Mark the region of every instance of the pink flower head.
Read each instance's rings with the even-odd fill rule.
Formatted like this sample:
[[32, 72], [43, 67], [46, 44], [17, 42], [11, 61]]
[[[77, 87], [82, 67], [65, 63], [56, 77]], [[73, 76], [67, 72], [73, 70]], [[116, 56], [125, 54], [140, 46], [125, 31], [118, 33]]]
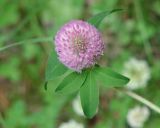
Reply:
[[55, 46], [59, 59], [63, 64], [69, 68], [74, 70], [78, 72], [81, 72], [82, 69], [87, 68], [88, 68], [94, 65], [103, 53], [104, 51], [104, 43], [102, 40], [101, 35], [97, 29], [95, 27], [88, 23], [80, 20], [75, 20], [66, 24], [60, 29], [55, 37]]

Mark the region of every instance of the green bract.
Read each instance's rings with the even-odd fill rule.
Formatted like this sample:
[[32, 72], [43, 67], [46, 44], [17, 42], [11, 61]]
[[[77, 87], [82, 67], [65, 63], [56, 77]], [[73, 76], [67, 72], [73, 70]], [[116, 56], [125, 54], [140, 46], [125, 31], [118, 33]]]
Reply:
[[[97, 83], [101, 83], [104, 87], [108, 88], [115, 87], [122, 87], [128, 83], [129, 79], [122, 75], [113, 71], [109, 68], [96, 66], [92, 68], [84, 70], [80, 73], [75, 72], [68, 69], [62, 64], [59, 61], [55, 52], [53, 51], [52, 51], [50, 56], [49, 56], [47, 68], [46, 67], [45, 79], [46, 83], [50, 80], [57, 80], [58, 77], [58, 84], [56, 84], [55, 91], [57, 93], [67, 94], [80, 91], [80, 95], [82, 107], [85, 115], [87, 116], [85, 117], [91, 118], [95, 115], [98, 107], [99, 101], [99, 88]], [[89, 19], [88, 22], [98, 28], [98, 27], [103, 19], [108, 15], [112, 13], [117, 11], [121, 11], [121, 9], [114, 9], [116, 10], [109, 11], [105, 11], [98, 14]]]

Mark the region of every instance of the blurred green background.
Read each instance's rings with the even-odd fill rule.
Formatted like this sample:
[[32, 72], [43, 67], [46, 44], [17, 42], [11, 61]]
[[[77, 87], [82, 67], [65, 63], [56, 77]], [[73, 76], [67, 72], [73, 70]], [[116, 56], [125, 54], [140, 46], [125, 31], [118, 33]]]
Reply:
[[[87, 128], [127, 128], [131, 127], [127, 123], [127, 114], [130, 108], [142, 104], [123, 94], [117, 92], [113, 89], [109, 89], [107, 90], [101, 87], [100, 96], [100, 101], [99, 110], [97, 114], [93, 119], [89, 120], [76, 114], [73, 109], [72, 101], [76, 95], [61, 96], [54, 94], [53, 90], [45, 91], [44, 88], [44, 73], [47, 62], [48, 55], [53, 48], [53, 38], [58, 29], [65, 23], [73, 19], [81, 19], [85, 20], [91, 16], [105, 10], [110, 10], [118, 8], [124, 9], [124, 11], [115, 13], [105, 18], [100, 27], [105, 42], [107, 46], [106, 53], [102, 60], [102, 65], [106, 65], [113, 68], [116, 72], [122, 72], [125, 62], [132, 57], [143, 60], [148, 63], [151, 73], [151, 79], [147, 82], [147, 86], [143, 88], [134, 91], [147, 99], [160, 106], [160, 0], [78, 0], [0, 0], [0, 49], [18, 42], [23, 44], [0, 51], [0, 124], [0, 128], [58, 128], [60, 124], [71, 119], [83, 124]], [[150, 111], [150, 118], [144, 123], [144, 128], [159, 128], [160, 122], [160, 115], [153, 111]], [[48, 85], [54, 87], [54, 81]]]

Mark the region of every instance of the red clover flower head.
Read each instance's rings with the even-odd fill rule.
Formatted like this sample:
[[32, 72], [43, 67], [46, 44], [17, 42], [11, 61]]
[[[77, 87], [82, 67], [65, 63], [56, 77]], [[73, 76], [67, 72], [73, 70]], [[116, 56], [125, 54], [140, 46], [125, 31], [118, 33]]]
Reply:
[[78, 72], [81, 72], [82, 69], [88, 68], [96, 64], [97, 60], [99, 59], [102, 54], [103, 56], [104, 48], [104, 43], [101, 36], [100, 32], [93, 26], [87, 22], [79, 20], [73, 20], [63, 26], [57, 33], [55, 37], [55, 48], [58, 55], [59, 59], [63, 64], [69, 68]]

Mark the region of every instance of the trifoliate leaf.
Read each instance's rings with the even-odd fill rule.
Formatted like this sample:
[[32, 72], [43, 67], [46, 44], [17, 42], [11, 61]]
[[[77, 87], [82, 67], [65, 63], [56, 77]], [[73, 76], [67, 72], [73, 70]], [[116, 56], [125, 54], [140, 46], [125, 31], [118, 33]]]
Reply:
[[87, 75], [86, 72], [82, 72], [80, 75], [80, 73], [72, 72], [72, 73], [65, 77], [63, 80], [56, 89], [55, 91], [57, 92], [66, 94], [76, 92], [74, 91], [78, 91], [83, 84], [85, 80]]
[[115, 10], [107, 11], [106, 11], [99, 13], [87, 20], [89, 23], [93, 25], [97, 28], [98, 28], [103, 19], [107, 16], [113, 13], [118, 11], [122, 11], [124, 9], [113, 9]]
[[51, 80], [62, 75], [68, 70], [64, 65], [60, 63], [55, 52], [56, 51], [52, 51], [48, 59], [48, 62], [45, 74], [45, 81], [48, 82], [46, 81]]
[[[47, 82], [48, 86], [47, 87], [47, 92], [51, 93], [55, 92], [55, 90], [64, 79], [66, 77], [72, 73], [74, 71], [68, 70], [64, 73], [64, 74], [58, 77], [57, 77], [54, 79]], [[46, 87], [45, 88], [46, 90]]]
[[96, 114], [97, 109], [99, 102], [99, 89], [97, 85], [96, 86], [96, 81], [93, 74], [92, 75], [92, 71], [91, 70], [87, 76], [86, 80], [83, 86], [81, 87], [80, 92], [81, 103], [82, 105], [83, 111], [86, 116], [86, 117], [91, 118]]
[[110, 69], [105, 67], [101, 68], [103, 67], [95, 67], [94, 72], [94, 73], [96, 77], [96, 81], [101, 83], [106, 87], [110, 88], [111, 87], [121, 87], [125, 85], [129, 82], [129, 79], [126, 77], [118, 73], [117, 73]]

